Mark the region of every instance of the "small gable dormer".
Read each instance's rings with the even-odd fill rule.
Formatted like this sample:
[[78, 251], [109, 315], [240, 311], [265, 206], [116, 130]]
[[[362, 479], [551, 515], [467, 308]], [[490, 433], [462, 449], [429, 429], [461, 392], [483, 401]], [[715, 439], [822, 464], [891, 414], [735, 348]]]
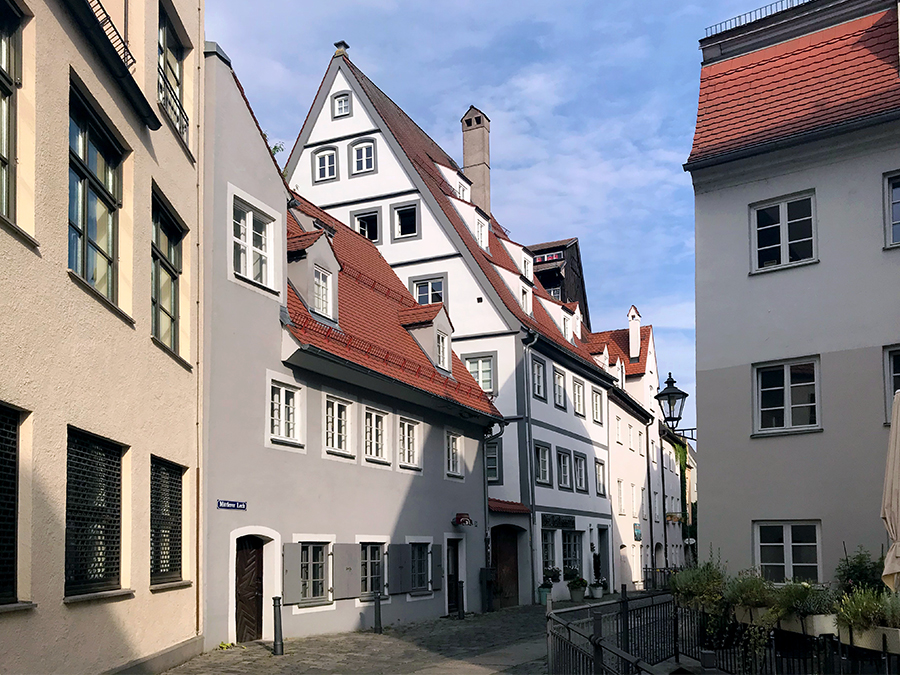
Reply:
[[339, 318], [338, 283], [341, 266], [336, 257], [331, 244], [331, 237], [325, 228], [321, 227], [288, 236], [288, 278], [312, 316], [323, 322], [337, 324]]
[[453, 327], [443, 303], [433, 303], [400, 310], [398, 318], [402, 326], [406, 328], [438, 370], [448, 375], [452, 374], [452, 339]]

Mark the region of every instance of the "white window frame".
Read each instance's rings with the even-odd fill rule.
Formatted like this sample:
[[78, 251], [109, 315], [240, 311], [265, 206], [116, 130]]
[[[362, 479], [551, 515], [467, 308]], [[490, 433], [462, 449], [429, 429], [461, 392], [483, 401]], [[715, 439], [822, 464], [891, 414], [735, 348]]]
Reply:
[[641, 512], [641, 520], [648, 520], [647, 512], [646, 497], [646, 487], [641, 487], [641, 506], [640, 510]]
[[[816, 537], [816, 563], [817, 583], [821, 583], [823, 579], [822, 558], [822, 545], [821, 522], [812, 520], [784, 521], [753, 521], [753, 547], [755, 566], [761, 568], [763, 564], [761, 551], [760, 530], [760, 526], [782, 526], [784, 543], [780, 545], [784, 551], [785, 579], [794, 579], [793, 545], [791, 525], [810, 525], [815, 527]], [[811, 564], [796, 563], [810, 568]], [[810, 545], [802, 543], [796, 545]], [[780, 584], [783, 580], [774, 583]]]
[[[338, 157], [338, 152], [336, 148], [328, 147], [315, 152], [313, 156], [314, 163], [313, 168], [313, 182], [316, 183], [337, 180], [339, 176]], [[332, 159], [329, 167], [329, 162], [326, 160], [323, 167], [321, 160], [329, 155]], [[324, 168], [325, 176], [321, 175]]]
[[529, 288], [522, 286], [520, 290], [520, 296], [521, 306], [524, 312], [529, 315], [532, 313], [531, 298], [531, 293]]
[[[363, 412], [363, 453], [367, 461], [390, 463], [389, 450], [388, 433], [390, 416], [388, 412], [366, 405]], [[377, 419], [381, 419], [381, 438], [379, 447], [377, 435]]]
[[[501, 470], [501, 455], [500, 442], [493, 441], [485, 444], [485, 453], [486, 479], [488, 483], [502, 483]], [[491, 474], [492, 468], [495, 474], [492, 478]], [[493, 468], [491, 461], [493, 458]]]
[[446, 475], [455, 478], [463, 478], [464, 454], [463, 436], [458, 432], [450, 430], [445, 430], [445, 461]]
[[535, 454], [535, 479], [537, 483], [547, 485], [552, 484], [551, 463], [551, 451], [550, 447], [542, 444], [535, 444], [534, 448]]
[[[465, 357], [465, 364], [469, 372], [485, 392], [490, 393], [494, 392], [494, 357], [489, 355], [482, 356], [471, 356]], [[485, 382], [485, 374], [487, 377], [487, 382]], [[487, 367], [485, 370], [485, 363]]]
[[639, 429], [637, 433], [638, 441], [637, 443], [638, 447], [638, 451], [640, 456], [644, 456], [645, 454], [643, 436], [643, 432]]
[[634, 428], [632, 424], [628, 424], [628, 444], [629, 450], [633, 451], [635, 450], [634, 443]]
[[653, 506], [655, 507], [654, 520], [658, 523], [660, 520], [660, 512], [662, 509], [662, 505], [660, 500], [660, 496], [658, 491], [654, 491], [654, 499]]
[[636, 484], [632, 482], [631, 486], [632, 502], [632, 518], [639, 518], [639, 507], [637, 499], [637, 493]]
[[[333, 108], [332, 113], [334, 119], [351, 116], [352, 110], [351, 94], [348, 92], [345, 92], [334, 95], [333, 100]], [[345, 106], [341, 105], [345, 103]]]
[[[301, 547], [301, 567], [299, 571], [301, 580], [303, 582], [303, 566], [302, 555], [304, 547], [310, 549], [310, 556], [305, 564], [311, 569], [313, 564], [311, 557], [311, 547], [315, 546], [319, 546], [323, 548], [323, 560], [320, 564], [322, 565], [323, 575], [322, 581], [324, 594], [320, 596], [303, 597], [297, 606], [302, 607], [314, 606], [328, 604], [332, 603], [331, 592], [330, 563], [332, 542], [328, 541], [301, 541], [297, 542]], [[312, 578], [308, 580], [308, 587], [312, 586]]]
[[458, 198], [464, 201], [468, 201], [467, 198], [467, 187], [464, 182], [459, 181], [458, 185], [457, 194]]
[[313, 281], [313, 311], [329, 318], [333, 318], [332, 277], [332, 273], [318, 266], [314, 266]]
[[556, 566], [555, 545], [555, 529], [541, 529], [541, 543], [542, 561], [543, 569], [548, 569]]
[[569, 317], [564, 315], [562, 318], [563, 328], [562, 332], [566, 340], [571, 340], [570, 320]]
[[572, 459], [571, 454], [567, 451], [563, 451], [557, 450], [558, 484], [560, 488], [568, 489], [572, 489]]
[[565, 410], [566, 408], [566, 400], [565, 373], [554, 367], [553, 374], [553, 395], [554, 405], [558, 408]]
[[[821, 376], [820, 361], [818, 356], [812, 356], [778, 361], [754, 364], [753, 369], [754, 397], [754, 435], [775, 435], [787, 433], [795, 433], [799, 431], [814, 431], [822, 428], [821, 413]], [[792, 407], [808, 407], [809, 403], [793, 405], [790, 393], [792, 386], [806, 386], [804, 383], [792, 385], [790, 379], [790, 366], [813, 364], [815, 407], [815, 424], [805, 425], [794, 425], [792, 419]], [[765, 370], [779, 367], [783, 369], [783, 394], [782, 406], [784, 413], [784, 425], [780, 427], [762, 427], [762, 401], [761, 372]]]
[[586, 457], [579, 455], [573, 455], [573, 463], [574, 485], [575, 489], [582, 492], [587, 490], [587, 469], [586, 471], [587, 462]]
[[546, 400], [545, 382], [546, 378], [546, 367], [544, 362], [532, 357], [532, 396], [542, 400]]
[[482, 249], [488, 250], [489, 246], [488, 226], [484, 221], [477, 217], [476, 222], [476, 236], [477, 242]]
[[[885, 199], [884, 209], [885, 231], [885, 248], [891, 248], [900, 246], [900, 218], [894, 221], [893, 212], [893, 207], [895, 202], [900, 209], [900, 201], [893, 202], [892, 185], [896, 183], [900, 189], [900, 172], [896, 171], [885, 175], [884, 185]], [[894, 235], [894, 227], [896, 223], [898, 230], [897, 238]]]
[[616, 418], [616, 441], [618, 444], [622, 444], [621, 419], [618, 415]]
[[597, 486], [596, 489], [598, 496], [606, 496], [607, 493], [606, 488], [606, 471], [605, 463], [603, 460], [595, 458], [595, 478]]
[[[817, 212], [815, 194], [814, 190], [789, 195], [751, 205], [750, 210], [751, 254], [751, 269], [753, 273], [765, 272], [812, 263], [818, 261], [817, 234]], [[789, 224], [787, 210], [787, 204], [810, 198], [811, 208], [811, 238], [812, 246], [811, 257], [789, 262]], [[763, 267], [759, 267], [759, 252], [757, 218], [757, 212], [776, 206], [779, 206], [779, 237], [780, 263]], [[806, 219], [795, 219], [794, 223]]]
[[[232, 271], [237, 278], [259, 284], [268, 288], [271, 287], [274, 242], [272, 225], [274, 221], [269, 215], [263, 213], [235, 195], [231, 204], [232, 214]], [[253, 259], [257, 255], [263, 260], [264, 273], [261, 279], [256, 278], [253, 269]], [[258, 223], [264, 227], [260, 237], [261, 247], [257, 245], [254, 226]], [[234, 263], [234, 251], [241, 249], [240, 264], [240, 269], [236, 269]], [[235, 218], [236, 211], [242, 211], [243, 217], [241, 221]], [[239, 226], [239, 233], [234, 231], [235, 226]]]
[[583, 417], [585, 416], [584, 399], [584, 391], [585, 387], [584, 383], [574, 378], [573, 379], [573, 410], [576, 415]]
[[[353, 427], [352, 420], [353, 402], [340, 397], [328, 394], [325, 398], [325, 404], [323, 408], [324, 421], [323, 426], [323, 433], [324, 445], [326, 452], [345, 456], [353, 456], [352, 441]], [[338, 428], [338, 406], [344, 406], [345, 410], [344, 423], [345, 432], [343, 436], [343, 444], [338, 446], [335, 442], [339, 439]], [[329, 431], [329, 417], [333, 417], [332, 429]], [[329, 415], [329, 404], [333, 406], [333, 414]]]
[[654, 464], [658, 464], [657, 455], [656, 450], [655, 439], [650, 439], [651, 449], [651, 459]]
[[450, 371], [450, 339], [448, 335], [440, 331], [436, 331], [436, 348], [437, 366], [447, 371]]
[[[374, 172], [376, 168], [375, 145], [375, 141], [363, 141], [352, 146], [351, 169], [351, 174], [358, 175]], [[365, 152], [366, 147], [371, 150], [370, 156], [366, 159]], [[357, 168], [357, 164], [362, 160], [363, 168]]]
[[419, 431], [420, 422], [409, 418], [401, 417], [398, 421], [398, 465], [402, 468], [417, 470], [420, 468]]
[[893, 367], [894, 356], [900, 358], [900, 345], [895, 345], [884, 348], [885, 402], [885, 419], [886, 423], [890, 424], [892, 420], [892, 411], [893, 399], [895, 391], [894, 384], [894, 376], [900, 377], [900, 370], [895, 371]]
[[598, 424], [603, 424], [603, 396], [601, 392], [592, 388], [592, 420]]
[[[391, 207], [392, 230], [394, 239], [409, 239], [418, 238], [421, 234], [421, 215], [419, 203], [415, 202], [413, 203], [408, 203], [393, 205]], [[415, 210], [416, 222], [416, 231], [410, 234], [401, 234], [400, 229], [400, 221], [399, 212], [408, 210], [410, 209]]]
[[624, 502], [624, 483], [622, 479], [617, 479], [617, 501], [618, 511], [619, 515], [625, 516], [626, 514]]
[[[293, 444], [299, 444], [300, 434], [299, 418], [300, 418], [301, 391], [299, 387], [289, 385], [272, 380], [269, 387], [269, 423], [268, 427], [270, 441], [286, 441]], [[289, 415], [294, 419], [292, 423], [293, 429], [288, 433], [282, 433], [285, 429]], [[290, 406], [287, 402], [289, 393], [293, 402]], [[277, 402], [275, 395], [276, 389], [278, 393]], [[276, 423], [278, 428], [275, 430]]]
[[531, 260], [527, 255], [523, 255], [523, 275], [527, 280], [532, 281], [533, 279], [532, 268], [532, 264]]

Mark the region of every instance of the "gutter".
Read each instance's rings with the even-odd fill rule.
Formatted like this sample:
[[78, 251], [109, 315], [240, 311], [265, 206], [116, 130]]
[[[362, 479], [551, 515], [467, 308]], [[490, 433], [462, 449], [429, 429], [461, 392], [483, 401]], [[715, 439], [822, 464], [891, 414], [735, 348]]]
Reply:
[[535, 582], [535, 572], [534, 529], [536, 521], [535, 488], [534, 479], [535, 475], [531, 413], [532, 386], [531, 377], [531, 347], [539, 338], [537, 331], [524, 327], [525, 335], [522, 339], [524, 350], [523, 364], [525, 379], [525, 424], [527, 448], [526, 455], [527, 459], [528, 479], [529, 488], [528, 493], [531, 516], [528, 520], [529, 526], [530, 576], [531, 577], [532, 603], [536, 602], [538, 593]]
[[[485, 567], [491, 568], [491, 552], [490, 542], [491, 538], [489, 520], [489, 502], [486, 451], [486, 446], [503, 435], [508, 422], [504, 419], [499, 422], [500, 427], [499, 431], [495, 434], [486, 435], [482, 441], [483, 474], [484, 478], [484, 504], [485, 542]], [[489, 427], [484, 428], [489, 430], [493, 428], [493, 424]]]

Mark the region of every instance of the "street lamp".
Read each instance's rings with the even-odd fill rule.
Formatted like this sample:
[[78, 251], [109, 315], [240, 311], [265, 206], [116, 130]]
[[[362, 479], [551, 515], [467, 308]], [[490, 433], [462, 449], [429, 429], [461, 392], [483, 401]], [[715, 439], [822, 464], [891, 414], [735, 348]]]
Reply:
[[674, 430], [681, 419], [684, 405], [688, 394], [674, 386], [675, 382], [670, 371], [668, 378], [665, 383], [667, 386], [654, 397], [660, 402], [666, 423]]

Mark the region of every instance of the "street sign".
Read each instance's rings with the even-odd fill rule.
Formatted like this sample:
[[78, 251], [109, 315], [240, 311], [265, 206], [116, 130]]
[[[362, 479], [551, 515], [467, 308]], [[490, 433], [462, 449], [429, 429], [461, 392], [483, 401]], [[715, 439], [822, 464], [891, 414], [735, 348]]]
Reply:
[[217, 500], [217, 509], [236, 510], [247, 511], [247, 502], [243, 501], [221, 500]]

